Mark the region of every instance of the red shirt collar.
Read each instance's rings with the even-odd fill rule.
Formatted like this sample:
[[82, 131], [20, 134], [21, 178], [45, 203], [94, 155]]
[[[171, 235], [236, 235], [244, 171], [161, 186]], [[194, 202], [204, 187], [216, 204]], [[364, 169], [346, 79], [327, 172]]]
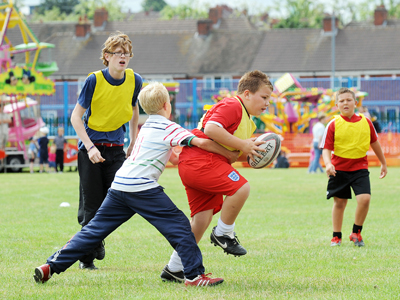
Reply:
[[361, 116], [356, 114], [357, 113], [354, 113], [351, 118], [341, 115], [340, 116], [346, 121], [351, 122], [355, 122], [359, 121], [362, 117]]

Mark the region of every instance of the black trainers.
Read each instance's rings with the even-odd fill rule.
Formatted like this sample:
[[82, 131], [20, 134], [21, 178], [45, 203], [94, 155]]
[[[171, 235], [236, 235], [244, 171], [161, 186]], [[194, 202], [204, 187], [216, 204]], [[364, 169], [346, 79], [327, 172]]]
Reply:
[[222, 248], [223, 249], [225, 253], [234, 255], [235, 256], [241, 256], [246, 254], [247, 253], [246, 249], [242, 246], [241, 246], [239, 241], [234, 231], [233, 233], [233, 237], [226, 235], [220, 236], [216, 236], [215, 233], [216, 226], [215, 226], [212, 231], [211, 236], [210, 234], [211, 243]]
[[96, 259], [99, 260], [103, 260], [105, 256], [105, 243], [106, 242], [102, 241], [99, 246], [95, 249], [96, 253]]
[[185, 281], [184, 273], [183, 271], [173, 272], [170, 270], [169, 269], [167, 264], [163, 269], [161, 274], [160, 276], [163, 282], [168, 281], [182, 283]]
[[97, 270], [98, 268], [94, 265], [93, 261], [88, 263], [82, 262], [80, 260], [79, 264], [79, 268], [82, 269]]

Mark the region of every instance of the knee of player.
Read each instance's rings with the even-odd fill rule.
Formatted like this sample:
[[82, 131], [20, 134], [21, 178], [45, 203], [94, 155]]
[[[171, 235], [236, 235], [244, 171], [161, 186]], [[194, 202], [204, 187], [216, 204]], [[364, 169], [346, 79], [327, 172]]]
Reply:
[[357, 202], [361, 205], [368, 205], [370, 204], [371, 196], [370, 194], [361, 194], [356, 196]]
[[247, 199], [250, 193], [250, 185], [248, 182], [246, 183], [234, 194], [244, 199], [245, 200]]

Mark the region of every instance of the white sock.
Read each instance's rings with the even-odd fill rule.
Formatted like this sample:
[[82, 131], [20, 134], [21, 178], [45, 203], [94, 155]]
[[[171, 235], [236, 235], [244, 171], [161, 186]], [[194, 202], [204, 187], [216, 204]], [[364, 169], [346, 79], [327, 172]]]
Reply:
[[217, 226], [215, 230], [215, 234], [216, 236], [220, 236], [224, 235], [233, 236], [234, 226], [235, 228], [235, 223], [231, 224], [233, 225], [228, 225], [224, 223], [221, 219], [220, 217], [218, 220]]
[[171, 256], [170, 260], [168, 264], [168, 267], [170, 271], [175, 272], [183, 271], [183, 265], [179, 256], [177, 252], [176, 253], [175, 249]]

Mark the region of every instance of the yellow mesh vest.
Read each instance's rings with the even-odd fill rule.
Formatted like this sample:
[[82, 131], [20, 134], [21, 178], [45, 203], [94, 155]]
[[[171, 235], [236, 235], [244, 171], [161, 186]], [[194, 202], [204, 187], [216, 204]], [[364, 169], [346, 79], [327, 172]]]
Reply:
[[132, 99], [135, 88], [135, 77], [132, 69], [126, 69], [125, 74], [125, 80], [121, 85], [117, 86], [110, 85], [105, 78], [101, 70], [94, 72], [96, 79], [96, 84], [91, 104], [91, 114], [88, 120], [88, 125], [91, 129], [102, 132], [107, 132], [116, 130], [131, 119], [133, 114], [132, 103]]
[[354, 123], [345, 121], [341, 116], [335, 116], [335, 125], [334, 148], [334, 154], [339, 157], [351, 159], [356, 159], [364, 157], [369, 149], [370, 145], [370, 128], [368, 123], [364, 115], [360, 114], [362, 118], [360, 121]]
[[[233, 135], [243, 140], [251, 138], [252, 135], [256, 129], [256, 125], [255, 124], [249, 115], [248, 115], [246, 110], [242, 103], [239, 99], [235, 97], [235, 99], [239, 102], [242, 107], [242, 116], [241, 121], [238, 127], [234, 133]], [[234, 148], [221, 144], [222, 146], [231, 151], [237, 150], [239, 150]], [[204, 117], [207, 114], [204, 114], [200, 121], [198, 125], [198, 129], [202, 128], [202, 121]], [[239, 155], [243, 154], [241, 150]]]

